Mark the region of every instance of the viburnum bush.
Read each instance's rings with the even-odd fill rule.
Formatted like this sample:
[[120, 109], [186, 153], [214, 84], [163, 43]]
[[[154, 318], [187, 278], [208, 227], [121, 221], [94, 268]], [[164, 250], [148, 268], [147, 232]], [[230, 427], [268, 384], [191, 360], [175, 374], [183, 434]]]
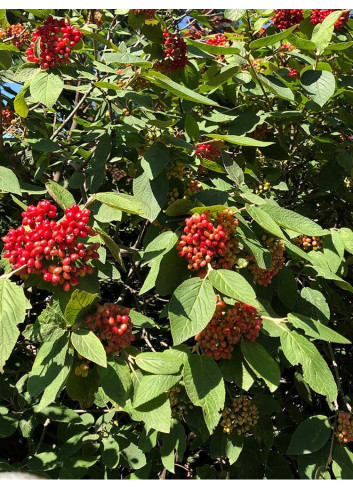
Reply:
[[349, 9], [225, 9], [76, 9], [70, 10], [0, 9], [0, 245], [0, 472], [60, 479], [353, 479], [352, 269], [353, 257], [353, 154], [352, 97], [353, 23]]

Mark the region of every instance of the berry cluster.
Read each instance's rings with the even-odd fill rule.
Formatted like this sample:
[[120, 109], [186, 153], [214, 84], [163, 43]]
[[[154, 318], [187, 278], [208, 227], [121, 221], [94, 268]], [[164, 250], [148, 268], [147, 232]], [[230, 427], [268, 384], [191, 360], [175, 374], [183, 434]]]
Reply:
[[262, 320], [257, 314], [257, 310], [253, 307], [247, 304], [236, 302], [233, 307], [218, 299], [215, 312], [211, 320], [203, 331], [194, 337], [197, 340], [203, 349], [206, 355], [213, 358], [217, 361], [221, 359], [230, 359], [234, 346], [239, 343], [242, 337], [252, 342], [258, 338], [261, 327]]
[[242, 435], [256, 425], [259, 418], [258, 411], [255, 405], [245, 396], [240, 396], [233, 399], [232, 408], [226, 408], [222, 413], [221, 425], [225, 433], [230, 434], [236, 429], [238, 435]]
[[232, 42], [223, 34], [216, 34], [215, 36], [206, 40], [206, 44], [216, 46], [231, 46]]
[[[44, 22], [43, 26], [38, 26], [36, 30], [33, 32], [30, 47], [26, 50], [27, 60], [34, 63], [40, 63], [42, 69], [54, 68], [58, 65], [63, 65], [70, 64], [70, 56], [71, 50], [82, 38], [83, 34], [79, 29], [72, 26], [63, 19], [55, 19], [50, 15]], [[40, 56], [35, 53], [35, 44], [39, 38]]]
[[264, 181], [260, 184], [256, 186], [255, 191], [256, 194], [262, 194], [269, 191], [271, 189], [271, 185], [265, 178]]
[[203, 158], [213, 161], [221, 155], [220, 151], [211, 143], [198, 143], [195, 152], [195, 154], [200, 156]]
[[177, 188], [173, 188], [172, 190], [168, 192], [167, 197], [167, 204], [169, 207], [172, 203], [181, 198], [181, 197]]
[[163, 34], [164, 40], [163, 45], [163, 49], [162, 60], [157, 62], [154, 66], [154, 69], [166, 74], [174, 72], [184, 68], [188, 62], [188, 58], [186, 55], [186, 51], [187, 47], [185, 42], [182, 37], [178, 34], [174, 34], [170, 33], [167, 29], [164, 29]]
[[93, 267], [87, 264], [88, 260], [99, 258], [97, 251], [100, 243], [94, 243], [87, 246], [84, 242], [78, 240], [97, 235], [88, 224], [91, 210], [81, 210], [76, 203], [71, 207], [66, 209], [66, 216], [58, 222], [54, 219], [57, 215], [57, 208], [48, 201], [44, 200], [39, 202], [37, 206], [30, 205], [26, 211], [22, 212], [22, 225], [15, 229], [11, 229], [3, 239], [5, 252], [4, 257], [8, 259], [14, 270], [18, 270], [25, 279], [29, 274], [42, 275], [44, 280], [55, 286], [59, 284], [65, 291], [69, 291], [71, 287], [78, 285], [80, 277], [93, 273]]
[[7, 107], [4, 110], [3, 108], [1, 112], [2, 128], [5, 130], [16, 123], [15, 118], [14, 120], [15, 115], [13, 110], [11, 108]]
[[206, 31], [198, 25], [193, 25], [183, 34], [187, 37], [189, 37], [194, 40], [198, 40], [202, 38]]
[[234, 236], [239, 221], [234, 217], [234, 213], [229, 209], [217, 213], [215, 224], [211, 219], [209, 211], [199, 214], [194, 214], [185, 220], [184, 234], [182, 235], [177, 247], [179, 255], [185, 257], [189, 263], [187, 268], [195, 270], [206, 267], [207, 263], [211, 263], [214, 268], [224, 268], [229, 269], [233, 266], [237, 259], [236, 255], [239, 251], [237, 246], [238, 242]]
[[[270, 269], [263, 269], [259, 267], [256, 263], [249, 264], [248, 268], [253, 275], [255, 282], [266, 287], [270, 284], [273, 277], [282, 269], [285, 259], [283, 255], [284, 253], [284, 247], [280, 240], [276, 240], [272, 237], [267, 239], [264, 235], [263, 240], [265, 245], [269, 250], [271, 254], [272, 259], [272, 263]], [[255, 259], [252, 255], [245, 258], [249, 261], [255, 261]]]
[[306, 251], [315, 250], [315, 251], [321, 249], [323, 245], [323, 238], [314, 236], [310, 237], [302, 235], [294, 239], [294, 243], [299, 247]]
[[337, 423], [338, 423], [336, 435], [339, 442], [346, 443], [353, 442], [353, 421], [351, 413], [339, 412], [338, 417]]
[[26, 44], [29, 38], [29, 33], [25, 27], [22, 24], [18, 23], [13, 25], [9, 25], [7, 29], [0, 29], [0, 40], [4, 40], [8, 39], [8, 41], [19, 49], [25, 44]]
[[203, 187], [198, 180], [191, 180], [188, 185], [187, 189], [186, 189], [184, 198], [188, 198], [203, 190]]
[[133, 11], [134, 15], [138, 15], [142, 13], [144, 14], [145, 18], [145, 19], [149, 20], [153, 18], [155, 13], [157, 9], [132, 9], [132, 13]]
[[287, 76], [292, 77], [298, 78], [300, 77], [300, 73], [294, 68], [292, 68], [288, 66], [286, 67], [290, 70], [288, 74], [287, 75]]
[[120, 168], [116, 165], [114, 164], [110, 164], [108, 168], [108, 170], [112, 177], [113, 182], [117, 182], [123, 178], [127, 176], [127, 175], [126, 171]]
[[[295, 46], [289, 43], [283, 43], [280, 47], [279, 49], [282, 51], [289, 51], [289, 52], [295, 49]], [[283, 53], [278, 53], [281, 55], [279, 56], [283, 56], [286, 54], [282, 52]]]
[[255, 70], [260, 72], [261, 73], [265, 73], [266, 69], [266, 68], [263, 64], [263, 58], [259, 58], [257, 59], [251, 60], [251, 65]]
[[89, 329], [93, 331], [102, 342], [104, 346], [106, 353], [117, 353], [122, 349], [130, 345], [135, 338], [132, 332], [133, 325], [129, 316], [130, 309], [111, 303], [106, 303], [102, 305], [97, 305], [97, 309], [96, 313], [86, 317], [85, 320]]
[[81, 376], [84, 378], [88, 377], [89, 366], [87, 362], [82, 362], [81, 364], [76, 367], [74, 371], [76, 376]]
[[272, 18], [272, 22], [278, 29], [283, 30], [287, 29], [299, 23], [303, 20], [303, 13], [302, 9], [277, 9], [274, 14]]
[[183, 179], [186, 173], [186, 169], [185, 164], [179, 161], [175, 161], [177, 162], [172, 162], [169, 166], [167, 175], [168, 179], [174, 178]]
[[[330, 14], [335, 11], [339, 10], [341, 9], [313, 9], [311, 14], [310, 17], [310, 22], [315, 25], [323, 22], [324, 19]], [[334, 25], [335, 30], [341, 30], [344, 24], [348, 19], [349, 17], [349, 12], [344, 12], [336, 22]]]
[[182, 419], [184, 415], [188, 413], [193, 408], [193, 404], [189, 401], [186, 395], [187, 394], [182, 391], [181, 386], [177, 384], [171, 388], [167, 391], [167, 395], [169, 399], [171, 408], [172, 417], [178, 419]]

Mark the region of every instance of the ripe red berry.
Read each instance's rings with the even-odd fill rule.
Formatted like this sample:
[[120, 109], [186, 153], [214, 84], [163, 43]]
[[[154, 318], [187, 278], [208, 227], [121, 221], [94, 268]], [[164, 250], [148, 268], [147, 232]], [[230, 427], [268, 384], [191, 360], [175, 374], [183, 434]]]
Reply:
[[299, 23], [303, 20], [303, 13], [302, 9], [277, 9], [274, 14], [271, 20], [274, 25], [280, 30], [284, 30], [289, 28]]
[[79, 283], [79, 278], [94, 272], [92, 267], [85, 262], [99, 258], [97, 251], [99, 243], [87, 244], [80, 240], [80, 231], [85, 231], [86, 235], [95, 236], [95, 232], [85, 223], [82, 229], [82, 218], [89, 219], [90, 210], [84, 210], [84, 215], [76, 204], [70, 208], [66, 209], [66, 215], [71, 216], [69, 221], [66, 216], [58, 222], [47, 218], [51, 217], [56, 218], [57, 208], [48, 201], [44, 200], [39, 202], [37, 206], [30, 205], [22, 214], [22, 225], [15, 229], [10, 229], [7, 235], [3, 238], [5, 251], [4, 257], [8, 259], [15, 270], [20, 268], [23, 275], [33, 274], [42, 275], [44, 280], [54, 285], [59, 284], [66, 291]]
[[[310, 22], [315, 25], [319, 24], [317, 23], [322, 23], [325, 18], [330, 14], [335, 11], [340, 10], [338, 9], [313, 9], [311, 14], [310, 17]], [[348, 20], [349, 16], [349, 12], [344, 12], [339, 18], [334, 25], [334, 27], [336, 31], [341, 30], [344, 24]]]
[[[40, 26], [33, 32], [31, 42], [29, 47], [26, 51], [27, 61], [40, 64], [42, 69], [54, 68], [58, 65], [66, 65], [71, 63], [70, 58], [71, 48], [75, 46], [83, 37], [83, 33], [77, 28], [72, 26], [64, 19], [54, 19], [50, 14], [41, 27]], [[35, 52], [35, 46], [38, 38], [40, 51], [39, 58], [37, 52]]]
[[156, 9], [132, 9], [131, 11], [136, 15], [143, 13], [145, 17], [145, 19], [151, 19], [153, 18], [156, 11]]
[[182, 37], [178, 34], [174, 34], [170, 33], [167, 29], [164, 29], [163, 34], [164, 38], [162, 60], [154, 64], [154, 69], [166, 74], [174, 72], [184, 68], [188, 62], [188, 58], [186, 55], [186, 44]]
[[246, 258], [249, 262], [248, 268], [254, 277], [254, 281], [261, 285], [266, 287], [270, 284], [273, 277], [282, 269], [285, 259], [283, 255], [284, 253], [284, 247], [281, 241], [277, 240], [272, 237], [267, 239], [264, 235], [263, 240], [265, 245], [271, 253], [272, 261], [271, 267], [268, 269], [263, 269], [259, 267], [256, 263], [253, 263], [255, 260], [254, 256], [247, 256]]
[[200, 156], [203, 158], [213, 161], [221, 155], [220, 151], [211, 143], [198, 143], [196, 149], [195, 154]]
[[9, 43], [14, 45], [19, 49], [28, 42], [29, 37], [29, 33], [26, 28], [26, 27], [19, 23], [14, 25], [10, 25], [5, 29], [0, 29], [0, 40], [5, 41], [7, 38]]
[[5, 132], [10, 126], [11, 126], [15, 124], [15, 114], [13, 110], [9, 107], [5, 107], [7, 108], [2, 109], [1, 113], [2, 127]]
[[209, 211], [199, 214], [194, 214], [185, 220], [184, 234], [181, 237], [177, 247], [179, 255], [185, 257], [189, 263], [187, 267], [191, 270], [205, 269], [207, 263], [211, 263], [212, 267], [216, 269], [219, 268], [230, 269], [237, 260], [238, 246], [238, 242], [235, 236], [238, 220], [234, 217], [234, 213], [227, 208], [217, 214], [214, 222], [212, 221]]
[[211, 320], [203, 331], [194, 337], [203, 349], [206, 355], [218, 360], [223, 359], [230, 359], [235, 344], [239, 343], [242, 337], [252, 342], [256, 340], [259, 334], [261, 328], [262, 320], [257, 314], [257, 310], [250, 305], [238, 302], [233, 306], [228, 305], [224, 301], [218, 300], [215, 312]]
[[106, 303], [102, 305], [97, 304], [97, 312], [94, 314], [86, 317], [85, 321], [88, 328], [94, 332], [102, 342], [107, 353], [117, 353], [122, 349], [130, 345], [135, 338], [132, 332], [133, 325], [129, 316], [130, 309], [122, 307], [112, 303]]

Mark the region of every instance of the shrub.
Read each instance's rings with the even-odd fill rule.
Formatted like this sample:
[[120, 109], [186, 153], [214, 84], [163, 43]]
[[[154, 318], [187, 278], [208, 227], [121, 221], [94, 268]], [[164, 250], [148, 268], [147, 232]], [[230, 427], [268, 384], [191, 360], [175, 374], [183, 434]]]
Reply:
[[327, 9], [255, 10], [108, 10], [5, 10], [0, 10], [0, 174], [2, 247], [0, 285], [0, 471], [18, 471], [50, 479], [348, 479], [353, 477], [352, 378], [352, 177], [352, 21], [348, 10]]

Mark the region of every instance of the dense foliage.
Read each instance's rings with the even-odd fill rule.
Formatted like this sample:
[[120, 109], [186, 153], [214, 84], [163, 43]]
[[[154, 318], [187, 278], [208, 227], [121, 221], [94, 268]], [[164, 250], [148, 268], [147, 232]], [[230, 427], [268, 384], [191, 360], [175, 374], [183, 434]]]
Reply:
[[46, 478], [139, 479], [353, 478], [352, 356], [353, 153], [353, 75], [353, 21], [346, 10], [325, 9], [303, 10], [14, 10], [0, 10], [0, 204], [2, 245], [0, 291], [0, 471], [20, 471]]

